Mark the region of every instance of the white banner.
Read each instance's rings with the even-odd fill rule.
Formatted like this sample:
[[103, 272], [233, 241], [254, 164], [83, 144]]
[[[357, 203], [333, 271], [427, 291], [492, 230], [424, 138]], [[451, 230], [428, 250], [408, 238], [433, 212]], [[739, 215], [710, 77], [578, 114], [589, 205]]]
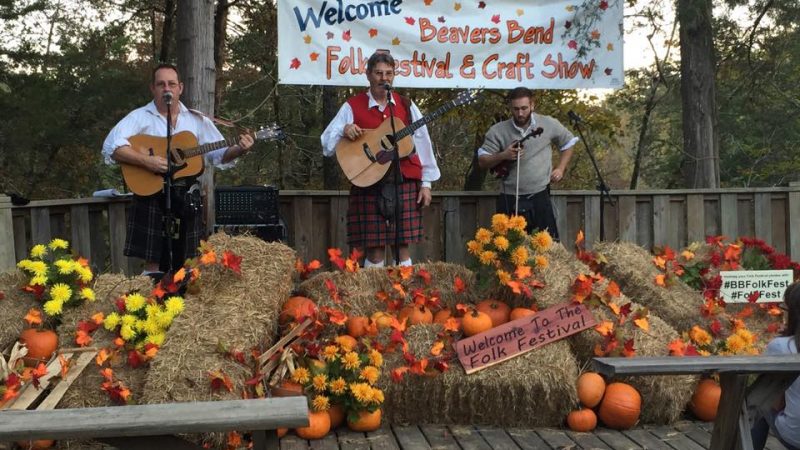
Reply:
[[793, 282], [793, 270], [754, 270], [750, 271], [720, 271], [721, 280], [720, 295], [726, 303], [747, 303], [750, 296], [757, 295], [757, 303], [778, 302], [782, 301], [784, 291]]
[[623, 82], [623, 0], [543, 0], [533, 1], [487, 0], [483, 1], [419, 0], [278, 0], [279, 82], [285, 84], [365, 86], [366, 59], [377, 50], [388, 50], [398, 63], [395, 84], [400, 87], [429, 88], [476, 88], [505, 89], [520, 86], [539, 89], [620, 88]]

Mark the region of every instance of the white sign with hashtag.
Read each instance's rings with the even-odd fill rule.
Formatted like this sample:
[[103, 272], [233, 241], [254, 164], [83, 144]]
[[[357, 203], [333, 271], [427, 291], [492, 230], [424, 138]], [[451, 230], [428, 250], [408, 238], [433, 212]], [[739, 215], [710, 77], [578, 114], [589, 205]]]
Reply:
[[753, 297], [757, 303], [772, 303], [782, 301], [784, 291], [793, 282], [793, 270], [754, 270], [750, 271], [720, 271], [721, 280], [720, 295], [726, 303], [742, 303], [753, 302]]

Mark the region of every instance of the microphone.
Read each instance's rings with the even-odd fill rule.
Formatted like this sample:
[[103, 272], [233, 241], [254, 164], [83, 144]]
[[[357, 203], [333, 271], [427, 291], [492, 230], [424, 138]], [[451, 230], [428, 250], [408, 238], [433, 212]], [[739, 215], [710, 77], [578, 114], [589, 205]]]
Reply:
[[390, 83], [385, 83], [381, 86], [387, 91], [392, 91], [393, 89]]
[[582, 123], [583, 121], [579, 115], [574, 112], [575, 111], [570, 110], [568, 113], [568, 116], [570, 120], [576, 123]]
[[173, 99], [173, 95], [172, 93], [167, 91], [163, 93], [162, 98], [165, 104], [170, 105], [171, 105]]

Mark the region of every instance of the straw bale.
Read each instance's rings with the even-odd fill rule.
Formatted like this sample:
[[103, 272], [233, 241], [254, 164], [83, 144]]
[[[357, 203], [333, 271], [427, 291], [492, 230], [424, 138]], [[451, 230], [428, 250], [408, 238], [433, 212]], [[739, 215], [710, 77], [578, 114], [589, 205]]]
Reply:
[[[510, 427], [559, 426], [577, 401], [574, 382], [578, 374], [578, 367], [566, 341], [559, 341], [467, 376], [456, 360], [451, 362], [451, 370], [432, 377], [406, 376], [401, 383], [391, 381], [389, 374], [391, 368], [400, 363], [401, 355], [393, 354], [386, 356], [387, 368], [382, 375], [380, 383], [385, 392], [386, 402], [384, 412], [387, 422], [394, 424], [420, 423], [441, 424], [484, 425]], [[421, 355], [427, 354], [442, 325], [435, 324], [410, 326], [406, 337], [412, 351]]]
[[703, 298], [701, 294], [679, 280], [668, 288], [657, 286], [654, 282], [655, 276], [661, 273], [652, 263], [653, 256], [645, 249], [633, 243], [623, 242], [600, 242], [595, 244], [594, 250], [603, 255], [608, 262], [603, 269], [603, 274], [616, 281], [624, 291], [642, 305], [647, 307], [680, 332], [689, 330], [696, 323], [700, 308], [703, 303]]
[[20, 290], [20, 288], [26, 284], [27, 278], [24, 273], [16, 269], [11, 270], [0, 274], [0, 290], [4, 295], [4, 299], [0, 300], [0, 320], [3, 324], [0, 328], [0, 351], [7, 349], [17, 340], [21, 332], [26, 325], [23, 319], [30, 308], [36, 307], [41, 308], [41, 304], [35, 299], [34, 295]]
[[[78, 322], [88, 320], [95, 312], [102, 312], [106, 315], [116, 310], [115, 302], [118, 297], [134, 290], [138, 290], [146, 295], [152, 288], [152, 279], [145, 276], [138, 276], [130, 278], [120, 274], [102, 274], [96, 278], [93, 288], [96, 294], [96, 302], [84, 302], [74, 307], [65, 308], [62, 314], [61, 325], [56, 329], [59, 336], [59, 347], [63, 348], [76, 347], [75, 338]], [[96, 365], [92, 363], [83, 371], [66, 392], [59, 403], [58, 408], [75, 408], [109, 406], [113, 405], [107, 393], [101, 390], [100, 386], [104, 380]], [[140, 403], [147, 367], [142, 367], [134, 369], [126, 365], [125, 357], [109, 362], [114, 371], [115, 378], [121, 379], [132, 392], [132, 401]], [[94, 332], [92, 346], [99, 348], [114, 348], [112, 342], [115, 336], [101, 328]]]

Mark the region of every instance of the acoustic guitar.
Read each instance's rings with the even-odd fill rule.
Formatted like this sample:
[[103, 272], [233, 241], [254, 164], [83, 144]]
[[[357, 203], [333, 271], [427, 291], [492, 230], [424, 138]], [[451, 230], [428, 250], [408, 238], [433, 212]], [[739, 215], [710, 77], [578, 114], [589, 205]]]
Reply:
[[[512, 166], [517, 160], [504, 160], [495, 166], [489, 169], [496, 179], [504, 179], [508, 177], [510, 170]], [[538, 127], [516, 142], [517, 147], [521, 146], [524, 141], [528, 139], [537, 137], [543, 133], [543, 127]]]
[[[171, 156], [174, 167], [172, 180], [199, 175], [204, 170], [204, 154], [216, 150], [238, 144], [238, 137], [210, 143], [198, 145], [197, 139], [191, 132], [183, 131], [173, 135], [171, 141]], [[152, 195], [162, 190], [165, 174], [154, 173], [140, 166], [120, 163], [124, 180], [130, 191], [141, 196]], [[128, 139], [133, 149], [140, 153], [152, 156], [167, 157], [167, 138], [148, 135], [135, 135]], [[285, 135], [280, 127], [274, 124], [252, 134], [255, 141], [284, 139]]]
[[[335, 151], [339, 164], [347, 178], [355, 185], [361, 187], [368, 187], [380, 181], [386, 174], [391, 164], [394, 150], [391, 118], [387, 118], [377, 129], [365, 130], [359, 138], [353, 141], [346, 138], [340, 139]], [[480, 90], [468, 90], [462, 92], [455, 98], [447, 102], [434, 111], [407, 126], [399, 118], [394, 118], [396, 132], [398, 157], [403, 158], [409, 156], [414, 148], [412, 134], [421, 127], [431, 122], [457, 106], [468, 104], [476, 99]]]

